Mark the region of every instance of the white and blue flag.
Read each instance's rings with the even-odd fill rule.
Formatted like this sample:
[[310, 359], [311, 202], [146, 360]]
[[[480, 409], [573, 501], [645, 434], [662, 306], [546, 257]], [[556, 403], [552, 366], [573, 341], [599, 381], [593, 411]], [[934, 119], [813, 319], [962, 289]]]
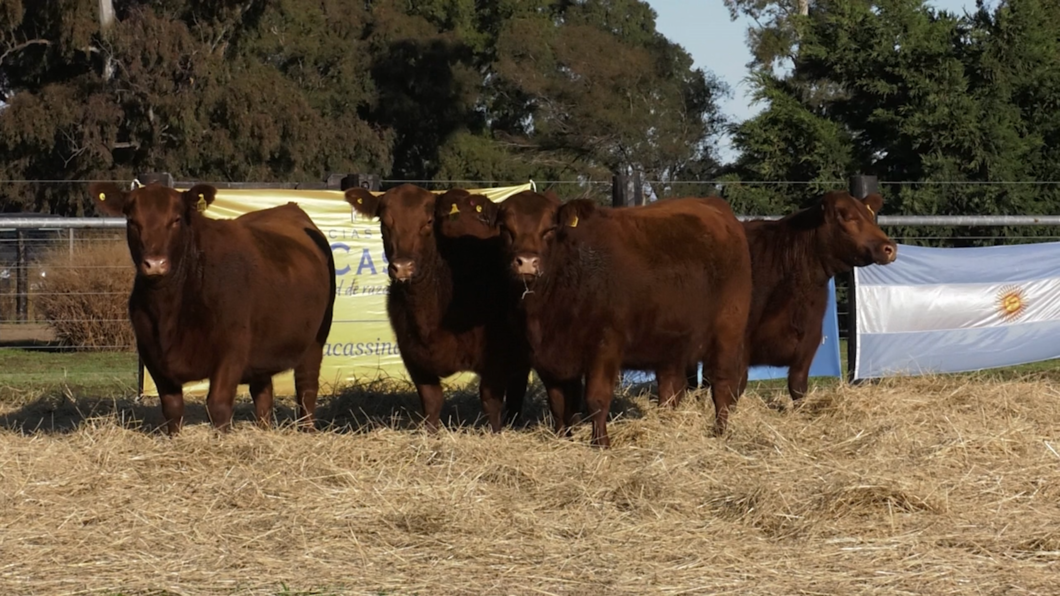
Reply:
[[[822, 342], [816, 353], [809, 372], [809, 377], [842, 377], [842, 368], [839, 347], [838, 321], [834, 278], [829, 283], [829, 294], [826, 311], [822, 325]], [[788, 367], [754, 366], [748, 369], [748, 380], [752, 381], [787, 378]], [[635, 385], [654, 381], [654, 374], [649, 372], [631, 371], [624, 371], [621, 380], [622, 385]], [[702, 366], [697, 373], [702, 384]]]
[[968, 248], [934, 248], [900, 245], [896, 262], [856, 269], [856, 322], [857, 340], [854, 378], [864, 378], [972, 371], [1060, 358], [1060, 243], [1051, 243]]

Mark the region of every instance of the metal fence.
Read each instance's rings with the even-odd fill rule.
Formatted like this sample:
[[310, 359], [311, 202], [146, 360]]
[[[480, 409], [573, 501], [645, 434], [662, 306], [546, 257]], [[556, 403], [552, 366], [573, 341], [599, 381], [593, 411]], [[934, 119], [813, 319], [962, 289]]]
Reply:
[[[61, 323], [76, 330], [78, 324], [125, 327], [125, 334], [111, 333], [116, 340], [90, 342], [89, 351], [133, 353], [132, 337], [126, 315], [126, 302], [133, 272], [124, 237], [125, 220], [121, 218], [79, 217], [54, 217], [35, 214], [0, 215], [0, 347], [18, 347], [30, 350], [55, 350], [70, 342], [59, 328]], [[900, 244], [955, 246], [1060, 241], [1060, 215], [923, 216], [885, 215], [878, 218], [879, 225]], [[621, 194], [615, 184], [623, 182], [617, 178], [610, 182], [534, 181], [540, 191], [547, 187], [562, 188], [561, 197], [584, 196], [601, 200]], [[666, 183], [664, 196], [724, 194], [725, 185], [752, 183], [707, 181], [682, 184]], [[836, 279], [841, 336], [846, 339], [849, 319], [849, 275]], [[410, 181], [429, 188], [450, 187], [477, 188], [514, 185], [521, 182], [467, 180], [447, 182]], [[403, 182], [360, 177], [346, 177], [343, 185], [360, 184], [386, 188]], [[18, 384], [21, 372], [16, 370], [0, 371], [0, 385]], [[328, 184], [267, 185], [272, 188], [336, 188], [334, 181]], [[815, 183], [812, 189], [843, 188], [848, 184], [836, 180], [834, 184]], [[227, 187], [256, 188], [266, 185], [222, 184]], [[111, 281], [100, 291], [101, 277]], [[190, 182], [169, 182], [181, 188]], [[72, 312], [80, 305], [86, 305], [82, 313]]]

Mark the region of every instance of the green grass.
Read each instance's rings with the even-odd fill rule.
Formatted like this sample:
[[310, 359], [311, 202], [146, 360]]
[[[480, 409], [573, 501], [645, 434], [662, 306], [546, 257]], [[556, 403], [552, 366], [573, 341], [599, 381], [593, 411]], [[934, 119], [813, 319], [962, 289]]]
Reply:
[[0, 348], [0, 397], [15, 392], [45, 392], [61, 388], [69, 388], [79, 392], [109, 395], [132, 393], [136, 391], [138, 376], [137, 366], [138, 360], [136, 352], [100, 352], [86, 351], [80, 352], [14, 348]]
[[[133, 352], [85, 352], [14, 348], [0, 348], [0, 400], [15, 394], [22, 395], [68, 389], [76, 393], [108, 397], [133, 394], [137, 386], [137, 355]], [[970, 373], [959, 373], [955, 376], [1007, 380], [1027, 377], [1060, 380], [1060, 359]], [[755, 393], [786, 393], [786, 379], [750, 382], [748, 390]], [[836, 377], [810, 378], [810, 388], [828, 389], [841, 382]], [[842, 341], [840, 347], [842, 367], [846, 372], [846, 342]]]

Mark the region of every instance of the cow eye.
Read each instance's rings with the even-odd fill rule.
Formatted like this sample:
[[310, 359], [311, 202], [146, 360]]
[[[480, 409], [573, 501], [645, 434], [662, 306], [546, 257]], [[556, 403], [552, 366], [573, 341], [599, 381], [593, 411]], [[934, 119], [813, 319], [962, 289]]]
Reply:
[[557, 226], [554, 226], [547, 229], [541, 234], [542, 238], [546, 238], [549, 237], [557, 230]]
[[169, 223], [170, 227], [176, 227], [180, 222], [182, 217], [178, 216], [177, 216]]

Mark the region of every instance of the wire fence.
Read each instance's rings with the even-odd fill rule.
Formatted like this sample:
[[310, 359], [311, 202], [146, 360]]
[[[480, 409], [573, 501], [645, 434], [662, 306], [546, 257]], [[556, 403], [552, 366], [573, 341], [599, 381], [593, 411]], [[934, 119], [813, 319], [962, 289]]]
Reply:
[[[0, 348], [18, 347], [23, 352], [42, 354], [74, 349], [81, 354], [97, 354], [128, 374], [133, 381], [136, 376], [134, 339], [127, 316], [127, 300], [134, 273], [125, 240], [124, 221], [119, 218], [81, 217], [56, 217], [26, 212], [0, 215]], [[1013, 213], [1006, 215], [880, 215], [880, 226], [900, 244], [953, 247], [1060, 241], [1060, 216]], [[775, 218], [794, 209], [806, 197], [815, 197], [828, 190], [847, 187], [847, 180], [809, 182], [712, 180], [683, 182], [649, 180], [642, 183], [646, 201], [664, 197], [720, 195], [727, 198], [744, 220], [753, 217]], [[1060, 182], [1025, 181], [1008, 183], [880, 182], [880, 187], [888, 202], [885, 213], [902, 213], [894, 205], [910, 198], [910, 189], [929, 187], [951, 198], [981, 196], [981, 189], [989, 187], [991, 196], [1007, 197], [1016, 189], [1044, 189], [1060, 192]], [[0, 181], [0, 197], [16, 195], [28, 186], [49, 188], [41, 196], [55, 197], [66, 191], [65, 204], [76, 204], [75, 212], [90, 213], [85, 181]], [[538, 190], [553, 188], [562, 198], [585, 197], [608, 203], [614, 193], [614, 180], [534, 181]], [[409, 182], [431, 189], [458, 187], [479, 188], [519, 185], [527, 181], [423, 181], [377, 180], [382, 189]], [[850, 313], [848, 305], [849, 276], [838, 276], [836, 283], [841, 337], [846, 338]], [[27, 367], [8, 366], [0, 371], [0, 386], [11, 386], [46, 374]], [[754, 209], [740, 209], [751, 197], [784, 198], [774, 212], [754, 214]], [[90, 362], [84, 370], [67, 370], [66, 377], [77, 380], [114, 376], [113, 370], [93, 370]], [[995, 205], [988, 213], [997, 213], [1002, 206]], [[758, 211], [770, 201], [756, 203]], [[245, 182], [238, 187], [250, 188], [255, 185]], [[1050, 202], [1037, 203], [1045, 211]], [[1060, 206], [1060, 197], [1050, 204]]]

